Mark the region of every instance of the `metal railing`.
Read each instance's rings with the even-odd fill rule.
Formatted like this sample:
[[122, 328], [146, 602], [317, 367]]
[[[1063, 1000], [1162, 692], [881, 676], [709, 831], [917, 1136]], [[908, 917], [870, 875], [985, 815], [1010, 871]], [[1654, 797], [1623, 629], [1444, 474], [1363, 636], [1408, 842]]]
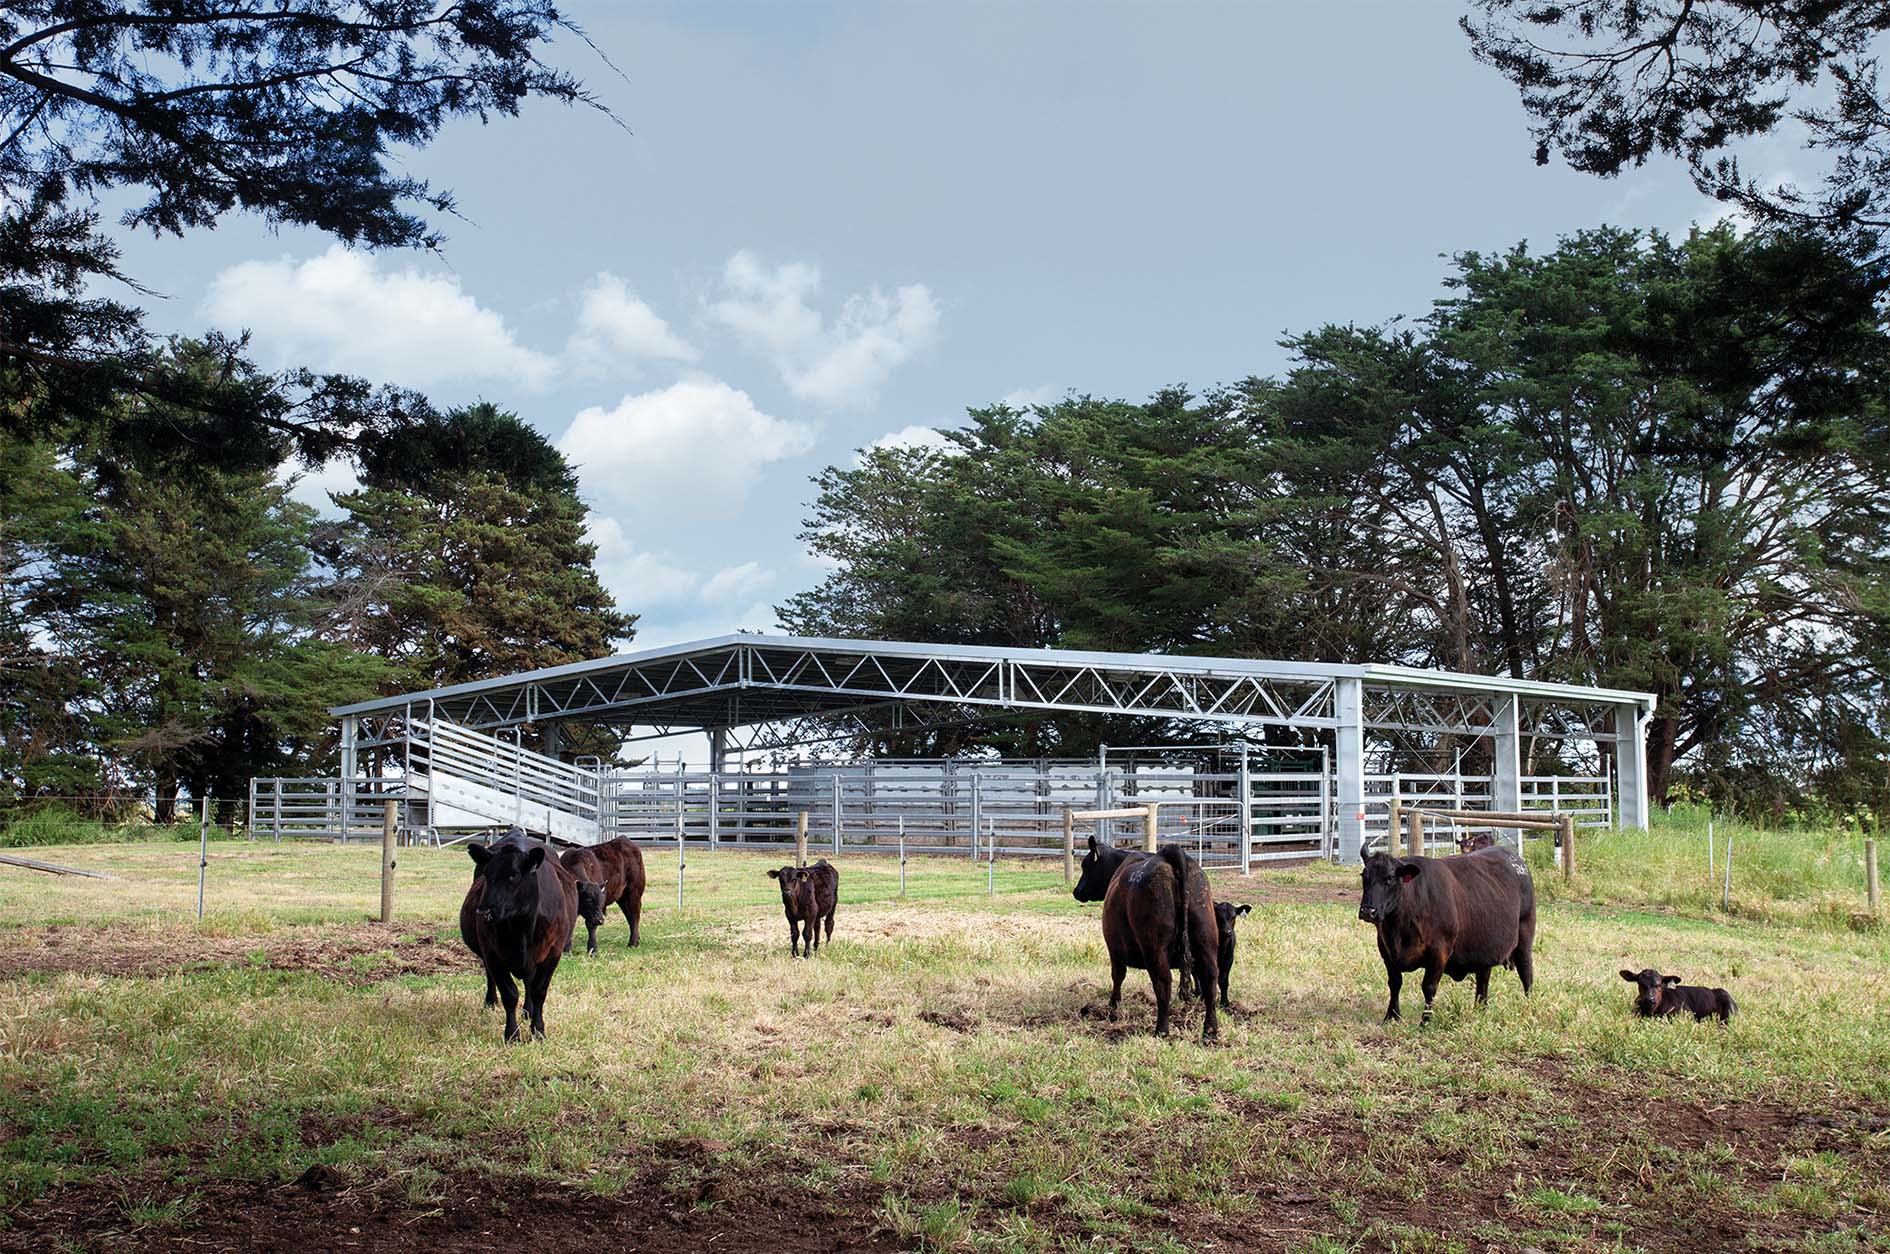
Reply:
[[252, 778], [248, 796], [249, 834], [259, 840], [381, 841], [386, 801], [392, 799], [398, 803], [397, 820], [402, 830], [408, 830], [409, 805], [403, 780], [354, 779], [348, 787], [335, 777]]
[[[468, 729], [443, 719], [413, 719], [408, 726], [408, 768], [415, 776], [449, 775], [459, 781], [496, 792], [526, 806], [541, 806], [594, 822], [600, 817], [601, 805], [599, 773], [594, 769], [571, 765], [556, 758], [528, 750], [512, 742]], [[507, 821], [516, 815], [496, 814], [482, 816], [492, 821]]]

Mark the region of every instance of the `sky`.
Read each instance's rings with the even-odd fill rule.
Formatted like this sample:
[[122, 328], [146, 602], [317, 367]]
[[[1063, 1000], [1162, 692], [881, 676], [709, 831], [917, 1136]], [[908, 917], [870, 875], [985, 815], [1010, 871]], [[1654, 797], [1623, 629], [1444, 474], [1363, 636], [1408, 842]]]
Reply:
[[[641, 615], [637, 647], [775, 626], [772, 606], [823, 576], [798, 537], [815, 473], [880, 440], [922, 440], [975, 405], [1046, 402], [1070, 391], [1138, 399], [1175, 382], [1201, 389], [1286, 367], [1280, 337], [1330, 321], [1372, 323], [1428, 310], [1454, 252], [1535, 244], [1602, 223], [1680, 231], [1715, 212], [1670, 160], [1607, 181], [1538, 165], [1514, 88], [1469, 57], [1457, 2], [1352, 0], [1316, 4], [994, 3], [579, 3], [567, 9], [608, 59], [567, 38], [551, 58], [578, 72], [617, 116], [541, 103], [487, 125], [461, 121], [403, 164], [459, 200], [443, 255], [349, 252], [314, 232], [273, 233], [240, 217], [179, 240], [127, 239], [127, 271], [157, 290], [152, 322], [170, 331], [247, 331], [261, 363], [348, 371], [422, 390], [443, 406], [486, 399], [525, 416], [577, 464], [602, 577], [622, 607]], [[315, 504], [351, 477], [342, 463], [307, 476], [297, 491]]]

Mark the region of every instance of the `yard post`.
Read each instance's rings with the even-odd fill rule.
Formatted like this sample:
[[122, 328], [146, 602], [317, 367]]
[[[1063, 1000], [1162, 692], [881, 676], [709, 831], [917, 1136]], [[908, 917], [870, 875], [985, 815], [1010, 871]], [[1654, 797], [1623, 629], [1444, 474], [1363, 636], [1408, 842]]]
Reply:
[[[1075, 811], [1064, 805], [1064, 883], [1070, 883], [1075, 877]], [[1873, 858], [1870, 866], [1877, 866], [1877, 859]], [[1873, 841], [1870, 849], [1877, 847], [1877, 842]]]
[[1575, 867], [1574, 836], [1574, 824], [1572, 815], [1561, 815], [1558, 819], [1558, 830], [1563, 849], [1563, 869], [1565, 883], [1572, 885]]
[[1247, 745], [1243, 743], [1237, 784], [1239, 809], [1237, 822], [1240, 845], [1242, 876], [1252, 876], [1253, 830], [1252, 778]]
[[903, 900], [906, 896], [907, 863], [904, 815], [900, 815], [898, 820], [899, 826], [898, 834], [899, 846], [900, 890], [899, 897]]
[[1728, 850], [1725, 865], [1725, 873], [1722, 896], [1722, 911], [1729, 910], [1730, 894], [1730, 889], [1733, 867], [1733, 836], [1729, 833], [1727, 848]]
[[1151, 854], [1156, 852], [1158, 840], [1158, 830], [1157, 807], [1156, 803], [1150, 802], [1144, 806], [1144, 851]]
[[1403, 839], [1403, 810], [1401, 798], [1394, 789], [1389, 800], [1387, 846], [1386, 851], [1389, 856], [1396, 857], [1401, 856], [1404, 844]]
[[1873, 914], [1879, 910], [1880, 890], [1877, 851], [1877, 842], [1873, 837], [1865, 841], [1868, 905]]
[[383, 802], [381, 888], [379, 921], [384, 924], [392, 923], [394, 918], [397, 820], [398, 802], [391, 797]]
[[806, 865], [806, 857], [809, 821], [809, 814], [807, 810], [803, 809], [797, 812], [796, 821], [796, 846], [795, 863], [797, 867]]
[[686, 865], [685, 830], [681, 807], [679, 803], [676, 821], [676, 839], [678, 858], [677, 885], [677, 905], [680, 910], [684, 903], [684, 873]]
[[205, 883], [207, 866], [207, 835], [210, 798], [207, 794], [202, 800], [200, 816], [200, 850], [199, 879], [197, 899], [197, 917], [200, 922], [204, 912]]
[[1408, 842], [1408, 851], [1411, 857], [1423, 856], [1426, 848], [1425, 817], [1423, 811], [1414, 809], [1408, 816], [1409, 837]]
[[842, 781], [839, 773], [835, 772], [832, 778], [833, 830], [833, 853], [837, 857], [841, 854], [842, 846]]

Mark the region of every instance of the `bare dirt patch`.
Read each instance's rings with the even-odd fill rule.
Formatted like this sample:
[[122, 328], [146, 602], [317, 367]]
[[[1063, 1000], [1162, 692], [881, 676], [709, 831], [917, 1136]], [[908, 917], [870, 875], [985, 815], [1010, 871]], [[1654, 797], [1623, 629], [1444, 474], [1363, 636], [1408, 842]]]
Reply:
[[[148, 1179], [66, 1186], [18, 1209], [0, 1238], [0, 1251], [66, 1248], [204, 1252], [342, 1250], [374, 1252], [419, 1249], [458, 1251], [540, 1247], [641, 1251], [770, 1250], [799, 1254], [901, 1248], [873, 1222], [877, 1195], [863, 1189], [818, 1194], [784, 1179], [740, 1179], [705, 1169], [674, 1188], [660, 1166], [617, 1198], [543, 1180], [457, 1175], [442, 1180], [425, 1201], [413, 1202], [396, 1182], [383, 1177], [354, 1181], [339, 1171], [317, 1166], [289, 1184], [209, 1182], [193, 1188]], [[181, 1199], [172, 1214], [155, 1221], [140, 1221], [133, 1208]]]
[[[1088, 941], [1096, 936], [1097, 923], [1094, 917], [1023, 914], [1007, 915], [919, 906], [890, 908], [872, 907], [848, 910], [843, 902], [835, 920], [834, 939], [870, 944], [953, 939], [988, 944], [1019, 940]], [[785, 932], [785, 924], [779, 918], [732, 926], [728, 933], [730, 940], [778, 944]]]
[[1273, 879], [1261, 871], [1250, 877], [1218, 874], [1212, 877], [1212, 891], [1216, 900], [1257, 905], [1280, 903], [1329, 905], [1346, 904], [1356, 906], [1359, 891], [1355, 885], [1310, 883]]
[[428, 935], [404, 935], [394, 928], [366, 924], [310, 926], [257, 935], [229, 937], [207, 935], [187, 927], [139, 929], [62, 926], [20, 929], [10, 934], [8, 947], [0, 950], [0, 979], [59, 973], [116, 976], [147, 976], [227, 966], [251, 966], [280, 971], [314, 971], [353, 985], [373, 984], [401, 976], [475, 970], [476, 962], [463, 946]]

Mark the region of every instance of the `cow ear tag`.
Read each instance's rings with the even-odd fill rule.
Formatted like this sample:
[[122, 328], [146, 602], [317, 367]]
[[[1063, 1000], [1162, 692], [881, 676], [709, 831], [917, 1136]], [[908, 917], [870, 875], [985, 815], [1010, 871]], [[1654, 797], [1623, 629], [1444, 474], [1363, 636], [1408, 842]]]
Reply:
[[1403, 883], [1408, 883], [1415, 879], [1419, 872], [1419, 868], [1415, 865], [1406, 863], [1400, 866], [1398, 872], [1398, 879]]

